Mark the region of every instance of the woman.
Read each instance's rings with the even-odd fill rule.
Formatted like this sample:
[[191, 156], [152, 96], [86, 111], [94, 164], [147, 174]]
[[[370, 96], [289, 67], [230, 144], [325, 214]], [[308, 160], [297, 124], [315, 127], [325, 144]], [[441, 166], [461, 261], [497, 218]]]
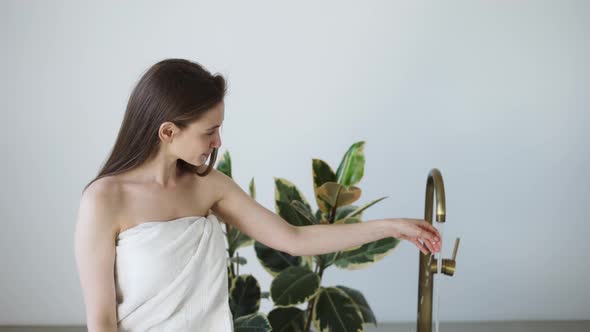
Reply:
[[157, 63], [147, 70], [131, 93], [122, 124], [111, 154], [97, 176], [85, 187], [80, 201], [75, 232], [75, 255], [86, 308], [88, 331], [233, 331], [233, 323], [227, 297], [227, 275], [224, 238], [220, 222], [227, 223], [265, 245], [292, 255], [316, 255], [345, 249], [391, 236], [410, 241], [426, 254], [440, 251], [440, 234], [428, 222], [418, 219], [383, 219], [353, 224], [331, 225], [293, 226], [252, 199], [229, 177], [213, 168], [221, 142], [220, 129], [224, 120], [224, 100], [227, 84], [221, 75], [213, 75], [197, 63], [182, 59], [167, 59]]

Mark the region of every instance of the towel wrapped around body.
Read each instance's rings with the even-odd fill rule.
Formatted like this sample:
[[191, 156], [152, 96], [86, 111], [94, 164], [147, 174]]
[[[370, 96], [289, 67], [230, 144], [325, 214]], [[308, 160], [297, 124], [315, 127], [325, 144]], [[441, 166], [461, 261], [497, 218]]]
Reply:
[[175, 331], [233, 332], [233, 321], [228, 301], [227, 262], [224, 237], [221, 224], [215, 215], [206, 216], [189, 216], [167, 221], [152, 221], [143, 223], [121, 232], [117, 237], [115, 267], [115, 281], [117, 300], [117, 312], [118, 330], [122, 332]]

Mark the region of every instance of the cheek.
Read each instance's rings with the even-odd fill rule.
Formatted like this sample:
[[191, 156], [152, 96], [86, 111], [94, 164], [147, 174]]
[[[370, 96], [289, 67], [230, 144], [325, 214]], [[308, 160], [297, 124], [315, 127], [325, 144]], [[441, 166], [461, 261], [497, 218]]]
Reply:
[[209, 136], [206, 136], [198, 141], [195, 147], [202, 152], [201, 150], [207, 150], [211, 142], [211, 140]]

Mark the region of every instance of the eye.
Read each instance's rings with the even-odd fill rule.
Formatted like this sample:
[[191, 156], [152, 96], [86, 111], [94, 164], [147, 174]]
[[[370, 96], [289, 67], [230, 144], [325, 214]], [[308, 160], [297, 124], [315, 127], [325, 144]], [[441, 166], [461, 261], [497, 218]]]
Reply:
[[212, 133], [207, 133], [208, 136], [212, 136], [215, 132], [210, 132]]

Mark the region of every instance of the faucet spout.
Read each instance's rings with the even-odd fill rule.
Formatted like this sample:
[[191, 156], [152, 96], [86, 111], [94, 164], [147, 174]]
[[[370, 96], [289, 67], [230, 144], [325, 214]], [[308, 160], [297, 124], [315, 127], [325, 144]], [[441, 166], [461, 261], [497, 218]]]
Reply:
[[433, 198], [436, 197], [436, 221], [441, 223], [445, 222], [446, 216], [446, 209], [445, 194], [444, 185], [441, 173], [438, 169], [434, 168], [429, 173], [427, 180], [426, 188], [425, 207], [425, 219], [431, 223], [432, 223], [433, 203]]
[[[432, 253], [428, 255], [424, 254], [420, 250], [419, 265], [418, 304], [417, 332], [432, 332], [432, 302], [434, 274], [437, 273], [437, 259], [433, 257]], [[438, 169], [434, 168], [428, 174], [426, 186], [425, 207], [425, 214], [424, 219], [428, 222], [432, 224], [434, 198], [436, 198], [436, 221], [442, 223], [446, 221], [446, 209], [444, 185], [441, 173]], [[459, 242], [459, 238], [457, 238], [453, 255], [453, 259], [442, 259], [442, 273], [451, 276], [455, 273], [455, 258]]]

